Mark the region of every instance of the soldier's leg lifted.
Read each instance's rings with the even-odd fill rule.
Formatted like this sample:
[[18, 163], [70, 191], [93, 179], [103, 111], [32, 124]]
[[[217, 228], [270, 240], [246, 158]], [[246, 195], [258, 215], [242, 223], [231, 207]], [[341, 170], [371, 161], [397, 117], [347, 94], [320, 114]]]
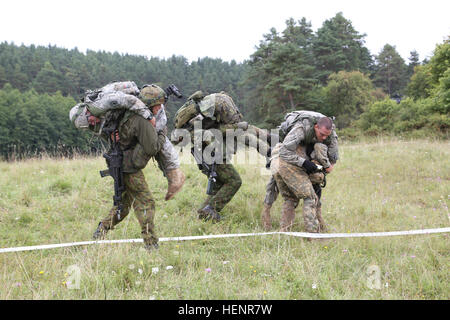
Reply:
[[159, 167], [168, 181], [168, 190], [165, 196], [165, 200], [167, 201], [173, 198], [176, 193], [180, 191], [185, 181], [185, 177], [184, 173], [180, 170], [180, 163], [179, 159], [178, 154], [172, 144], [167, 137], [166, 140], [162, 148], [155, 157]]

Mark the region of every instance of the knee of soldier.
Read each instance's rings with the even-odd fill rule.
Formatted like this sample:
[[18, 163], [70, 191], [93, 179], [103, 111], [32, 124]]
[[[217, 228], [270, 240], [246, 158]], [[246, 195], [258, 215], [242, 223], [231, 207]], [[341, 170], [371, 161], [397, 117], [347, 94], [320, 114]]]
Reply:
[[134, 202], [133, 205], [134, 208], [140, 208], [153, 211], [155, 210], [156, 203], [154, 198], [153, 197], [149, 195], [147, 195], [140, 197], [136, 197]]
[[233, 178], [230, 182], [230, 184], [235, 191], [239, 190], [240, 186], [241, 188], [242, 182], [242, 178], [241, 180], [240, 176], [235, 176], [237, 177], [233, 177]]

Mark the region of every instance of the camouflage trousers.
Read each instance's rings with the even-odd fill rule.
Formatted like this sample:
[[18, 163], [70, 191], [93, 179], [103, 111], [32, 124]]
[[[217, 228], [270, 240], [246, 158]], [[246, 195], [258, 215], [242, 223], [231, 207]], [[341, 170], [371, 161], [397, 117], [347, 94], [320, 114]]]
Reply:
[[271, 169], [278, 188], [284, 200], [283, 207], [282, 224], [287, 229], [291, 229], [295, 215], [295, 208], [298, 206], [300, 199], [304, 199], [303, 210], [303, 215], [306, 232], [318, 233], [320, 230], [319, 222], [317, 217], [318, 199], [310, 179], [307, 173], [299, 167], [288, 163], [278, 158], [271, 162]]
[[158, 239], [155, 234], [154, 227], [155, 202], [150, 191], [143, 172], [140, 170], [135, 173], [124, 173], [124, 178], [125, 190], [122, 194], [122, 199], [123, 209], [120, 215], [120, 220], [116, 214], [116, 207], [114, 206], [106, 217], [101, 221], [104, 229], [107, 230], [112, 229], [128, 215], [132, 206], [141, 228], [141, 232], [144, 243], [150, 245], [158, 242]]
[[[305, 148], [301, 147], [297, 149], [299, 155], [306, 159], [311, 160], [316, 164], [319, 164], [323, 166], [329, 167], [330, 165], [328, 158], [327, 152], [328, 148], [326, 145], [319, 143], [315, 143], [314, 147], [314, 151], [311, 153], [311, 157], [307, 157]], [[274, 178], [272, 175], [269, 181], [266, 186], [266, 193], [264, 203], [268, 205], [272, 205], [276, 200], [279, 192]], [[323, 173], [317, 172], [309, 175], [310, 182], [316, 187], [323, 183], [325, 177]], [[276, 145], [278, 146], [274, 150], [274, 155], [278, 152], [277, 148], [280, 146]], [[275, 158], [279, 155], [277, 155], [273, 158]]]
[[217, 211], [215, 212], [220, 212], [225, 206], [233, 197], [239, 189], [242, 183], [240, 176], [232, 164], [225, 163], [221, 164], [216, 164], [216, 171], [217, 175], [216, 182], [213, 189], [213, 194], [207, 197], [203, 204], [201, 208], [206, 207], [204, 206], [209, 205]]

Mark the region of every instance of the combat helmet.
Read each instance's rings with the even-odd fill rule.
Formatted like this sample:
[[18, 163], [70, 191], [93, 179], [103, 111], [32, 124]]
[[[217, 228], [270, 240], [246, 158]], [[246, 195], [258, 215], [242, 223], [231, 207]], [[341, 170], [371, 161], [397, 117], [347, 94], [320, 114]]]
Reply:
[[168, 97], [165, 91], [160, 87], [154, 84], [149, 84], [151, 85], [146, 84], [148, 85], [144, 85], [140, 91], [139, 98], [142, 101], [146, 104], [146, 106], [150, 108], [156, 105], [163, 104], [167, 101]]

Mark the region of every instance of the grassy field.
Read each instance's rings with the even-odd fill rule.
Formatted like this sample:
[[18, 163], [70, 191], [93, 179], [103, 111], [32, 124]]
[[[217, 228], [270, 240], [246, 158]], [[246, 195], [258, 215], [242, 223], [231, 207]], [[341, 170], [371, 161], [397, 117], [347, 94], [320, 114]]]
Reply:
[[[159, 250], [149, 253], [142, 248], [142, 244], [110, 244], [26, 252], [0, 254], [0, 299], [399, 299], [450, 299], [449, 275], [450, 265], [449, 234], [381, 238], [334, 239], [309, 242], [303, 239], [279, 235], [180, 242], [162, 242]], [[450, 223], [450, 142], [440, 141], [379, 139], [371, 142], [343, 143], [340, 147], [340, 160], [333, 173], [328, 176], [328, 184], [323, 193], [323, 215], [331, 232], [373, 232], [448, 227]], [[0, 162], [0, 248], [90, 240], [99, 220], [105, 216], [112, 203], [112, 178], [101, 179], [97, 171], [105, 169], [104, 160], [100, 158], [34, 159], [18, 162]], [[168, 183], [152, 161], [144, 171], [157, 203], [156, 230], [160, 237], [232, 233], [263, 232], [259, 218], [268, 175], [262, 175], [264, 163], [236, 165], [244, 183], [236, 196], [223, 210], [224, 220], [217, 224], [198, 221], [196, 211], [205, 196], [206, 179], [190, 161], [190, 154], [184, 154], [182, 168], [187, 177], [183, 191], [168, 203], [163, 201]], [[109, 233], [107, 239], [141, 238], [138, 223], [132, 212], [115, 230]], [[278, 231], [282, 199], [278, 199], [273, 209], [273, 231]], [[295, 231], [304, 231], [300, 206], [297, 210]]]

